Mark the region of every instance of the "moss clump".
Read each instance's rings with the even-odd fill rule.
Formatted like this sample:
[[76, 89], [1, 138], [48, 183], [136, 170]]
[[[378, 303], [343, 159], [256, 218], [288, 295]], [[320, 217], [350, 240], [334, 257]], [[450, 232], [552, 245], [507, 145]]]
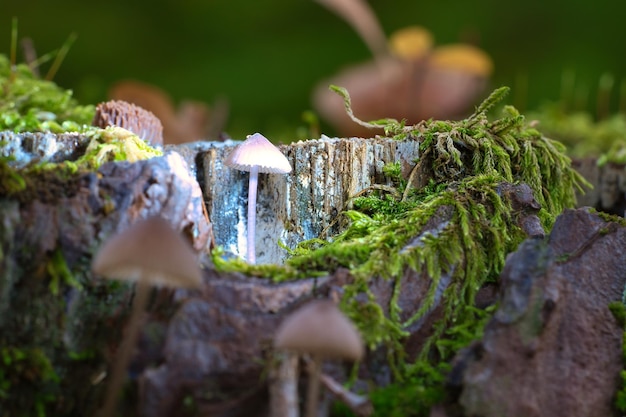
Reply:
[[91, 138], [84, 155], [76, 161], [78, 165], [85, 165], [93, 169], [99, 167], [103, 162], [118, 161], [126, 161], [133, 162], [163, 155], [162, 151], [154, 148], [149, 145], [135, 134], [123, 128], [115, 126], [110, 126], [103, 129], [91, 129], [86, 135]]
[[43, 80], [35, 76], [30, 68], [24, 64], [18, 64], [12, 68], [10, 61], [5, 55], [0, 55], [0, 130], [10, 130], [17, 132], [50, 131], [56, 133], [83, 130], [85, 126], [90, 124], [96, 111], [93, 105], [80, 106], [72, 96], [72, 91], [63, 89], [51, 81]]
[[598, 164], [603, 165], [607, 163], [626, 164], [626, 115], [618, 113], [597, 122], [588, 112], [577, 112], [569, 113], [563, 110], [562, 106], [553, 103], [544, 105], [539, 111], [529, 116], [537, 121], [538, 126], [545, 134], [561, 141], [567, 146], [567, 151], [569, 155], [576, 158], [593, 157], [598, 158]]
[[[38, 348], [19, 348], [11, 346], [0, 347], [0, 402], [11, 400], [12, 404], [20, 404], [19, 415], [25, 416], [30, 415], [44, 416], [47, 405], [56, 401], [55, 395], [50, 391], [49, 387], [56, 387], [60, 379], [54, 370], [50, 361], [43, 351]], [[38, 393], [33, 396], [22, 398], [19, 388], [23, 383], [35, 387], [32, 391]]]
[[[38, 199], [44, 202], [54, 202], [60, 197], [72, 196], [81, 184], [81, 179], [86, 173], [94, 171], [106, 162], [121, 161], [133, 162], [163, 155], [162, 151], [152, 147], [130, 131], [115, 126], [102, 129], [94, 127], [87, 128], [83, 134], [87, 138], [88, 142], [83, 154], [75, 160], [68, 160], [58, 163], [47, 162], [34, 164], [18, 169], [11, 166], [12, 156], [0, 157], [0, 194], [24, 202]], [[0, 141], [0, 154], [4, 144]]]
[[[393, 180], [395, 186], [375, 186], [353, 199], [353, 209], [341, 214], [349, 219], [349, 227], [329, 240], [315, 239], [303, 242], [292, 250], [283, 267], [274, 266], [266, 271], [275, 279], [331, 273], [341, 267], [349, 269], [355, 281], [344, 288], [341, 307], [356, 324], [370, 348], [386, 347], [395, 382], [389, 387], [372, 391], [372, 398], [377, 407], [377, 415], [426, 415], [429, 406], [441, 398], [448, 362], [460, 348], [479, 336], [491, 313], [473, 308], [477, 291], [486, 283], [496, 281], [507, 256], [526, 236], [517, 224], [515, 211], [509, 199], [500, 192], [502, 184], [528, 183], [541, 207], [539, 216], [545, 229], [549, 230], [555, 218], [564, 208], [575, 206], [575, 190], [581, 190], [587, 183], [572, 167], [563, 145], [544, 136], [525, 122], [525, 118], [510, 106], [505, 106], [501, 117], [492, 121], [486, 113], [503, 98], [508, 88], [497, 89], [469, 118], [459, 121], [425, 121], [411, 127], [394, 120], [359, 123], [385, 127], [386, 134], [398, 140], [416, 140], [420, 142], [420, 154], [415, 169], [427, 178], [419, 188], [410, 188], [410, 182], [398, 177], [393, 165], [385, 168], [386, 175]], [[438, 303], [436, 295], [443, 276], [450, 280], [442, 295], [443, 318], [436, 323], [430, 336], [415, 359], [407, 360], [403, 347], [407, 327], [421, 318]], [[410, 317], [402, 319], [403, 313], [397, 303], [402, 287], [401, 280], [407, 270], [412, 270], [430, 280], [429, 288], [418, 309]], [[393, 281], [394, 293], [388, 305], [379, 305], [369, 286], [375, 277]], [[334, 88], [343, 95], [349, 110], [349, 98], [345, 90]], [[244, 267], [247, 272], [263, 275], [263, 270]], [[236, 261], [223, 261], [218, 267], [235, 266]]]
[[[622, 361], [626, 367], [626, 305], [622, 302], [616, 302], [610, 303], [608, 307], [615, 318], [624, 331], [622, 337]], [[620, 387], [616, 393], [615, 400], [615, 407], [622, 413], [626, 412], [626, 369], [622, 369], [620, 372]]]

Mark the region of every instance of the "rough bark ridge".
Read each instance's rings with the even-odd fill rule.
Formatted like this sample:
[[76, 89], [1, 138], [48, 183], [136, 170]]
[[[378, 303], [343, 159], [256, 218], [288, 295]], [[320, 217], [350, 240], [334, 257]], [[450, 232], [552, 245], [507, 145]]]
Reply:
[[[108, 343], [116, 344], [131, 294], [129, 285], [111, 285], [95, 280], [90, 271], [91, 256], [102, 240], [136, 220], [160, 214], [185, 235], [198, 251], [206, 249], [211, 233], [210, 224], [203, 214], [201, 189], [189, 174], [184, 160], [174, 152], [164, 156], [133, 163], [112, 163], [103, 165], [98, 171], [61, 177], [55, 171], [36, 174], [25, 193], [0, 197], [0, 348], [3, 359], [0, 368], [4, 383], [0, 403], [0, 415], [36, 415], [37, 406], [43, 410], [49, 401], [56, 402], [55, 415], [69, 415], [73, 412], [88, 416], [97, 404], [97, 394], [102, 384], [85, 382], [95, 380], [105, 365]], [[14, 146], [42, 151], [23, 155], [25, 160], [52, 161], [60, 154], [66, 158], [82, 145], [78, 135], [53, 136], [24, 134]], [[61, 378], [63, 389], [58, 384], [57, 378]], [[67, 147], [61, 145], [68, 140]]]
[[608, 303], [621, 300], [626, 278], [626, 257], [623, 252], [626, 242], [626, 228], [621, 224], [606, 221], [585, 209], [565, 211], [557, 220], [548, 240], [528, 240], [514, 253], [510, 255], [501, 277], [501, 301], [495, 316], [487, 325], [483, 338], [465, 350], [458, 358], [450, 379], [451, 393], [457, 397], [453, 403], [434, 411], [432, 415], [535, 417], [563, 415], [587, 417], [617, 415], [612, 403], [618, 384], [622, 362], [621, 355], [623, 330], [609, 310]]
[[608, 213], [624, 216], [626, 212], [626, 173], [625, 166], [609, 163], [602, 166], [598, 166], [596, 158], [585, 158], [572, 161], [572, 166], [588, 180], [594, 187], [588, 190], [582, 195], [578, 195], [577, 199], [579, 207], [589, 206]]

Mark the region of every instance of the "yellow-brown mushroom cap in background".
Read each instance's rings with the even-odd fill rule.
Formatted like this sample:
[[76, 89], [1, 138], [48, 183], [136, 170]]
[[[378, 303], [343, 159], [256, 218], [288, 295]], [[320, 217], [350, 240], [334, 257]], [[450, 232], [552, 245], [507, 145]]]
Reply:
[[391, 35], [388, 42], [391, 54], [403, 60], [414, 61], [426, 56], [432, 48], [434, 41], [432, 34], [426, 29], [420, 26], [413, 25], [395, 31]]
[[155, 285], [165, 285], [173, 287], [189, 288], [200, 287], [202, 280], [196, 254], [188, 243], [165, 219], [156, 216], [135, 223], [122, 232], [115, 235], [105, 241], [93, 260], [92, 267], [93, 272], [110, 279], [127, 280], [146, 280]]
[[492, 74], [494, 65], [492, 59], [483, 50], [468, 44], [458, 43], [440, 46], [433, 50], [430, 59], [430, 67], [440, 69], [448, 69], [455, 70], [487, 78]]

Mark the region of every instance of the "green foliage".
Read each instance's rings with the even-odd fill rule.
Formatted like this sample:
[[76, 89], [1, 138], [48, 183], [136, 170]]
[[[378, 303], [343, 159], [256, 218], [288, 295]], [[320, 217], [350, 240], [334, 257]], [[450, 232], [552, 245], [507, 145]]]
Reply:
[[58, 295], [60, 285], [63, 284], [70, 286], [74, 288], [81, 289], [82, 287], [68, 267], [60, 248], [57, 248], [53, 253], [50, 260], [47, 265], [46, 269], [50, 277], [50, 281], [49, 288], [53, 295]]
[[[114, 126], [103, 129], [93, 127], [87, 128], [83, 134], [87, 137], [89, 141], [84, 154], [74, 161], [68, 160], [57, 163], [45, 162], [31, 165], [18, 169], [11, 166], [12, 157], [0, 157], [0, 194], [22, 201], [29, 201], [36, 197], [46, 201], [55, 199], [70, 192], [76, 184], [77, 179], [86, 172], [96, 170], [105, 162], [120, 161], [128, 161], [133, 162], [163, 155], [162, 151], [152, 147], [130, 131]], [[0, 150], [5, 145], [0, 141]]]
[[163, 155], [162, 151], [152, 147], [135, 134], [123, 128], [115, 126], [110, 126], [103, 129], [91, 129], [86, 133], [91, 139], [84, 155], [76, 161], [78, 165], [85, 165], [92, 169], [99, 167], [103, 163], [111, 161], [126, 161], [133, 162]]
[[615, 140], [611, 145], [609, 149], [599, 157], [597, 162], [598, 166], [602, 166], [608, 163], [612, 163], [622, 165], [626, 165], [626, 124], [623, 133], [623, 137]]
[[474, 340], [481, 337], [485, 326], [495, 309], [493, 306], [483, 310], [469, 306], [465, 306], [456, 323], [450, 326], [434, 344], [433, 352], [436, 357], [429, 360], [420, 360], [411, 365], [405, 381], [395, 382], [386, 387], [373, 390], [370, 397], [375, 410], [375, 416], [407, 417], [424, 417], [429, 416], [431, 407], [445, 399], [445, 394], [443, 388], [447, 375], [451, 369], [450, 362], [459, 350], [466, 346]]
[[[38, 348], [18, 348], [11, 346], [0, 347], [0, 403], [10, 399], [12, 404], [19, 405], [19, 409], [8, 411], [11, 415], [20, 416], [33, 416], [42, 417], [46, 416], [46, 405], [57, 400], [53, 393], [60, 380], [47, 356]], [[36, 388], [30, 391], [35, 395], [23, 398], [19, 388], [23, 383]]]
[[579, 158], [590, 157], [597, 157], [599, 166], [607, 163], [626, 164], [626, 116], [622, 113], [616, 113], [605, 119], [596, 122], [589, 112], [566, 112], [562, 106], [553, 103], [544, 105], [538, 112], [534, 113], [530, 117], [537, 120], [538, 127], [547, 135], [559, 140], [567, 146], [567, 151], [570, 156]]
[[[622, 337], [622, 358], [623, 366], [626, 367], [626, 305], [621, 301], [610, 303], [608, 307], [618, 323], [623, 330]], [[622, 369], [620, 372], [620, 387], [616, 393], [614, 405], [622, 413], [626, 412], [626, 370]]]
[[385, 175], [390, 178], [394, 182], [399, 184], [402, 180], [402, 168], [400, 162], [395, 162], [393, 163], [389, 163], [384, 165], [382, 170]]
[[[12, 195], [23, 191], [26, 187], [26, 182], [22, 175], [10, 166], [10, 162], [15, 159], [11, 156], [6, 157], [4, 156], [0, 156], [0, 191], [5, 195]], [[4, 146], [4, 142], [0, 141], [0, 148]]]
[[18, 64], [12, 67], [10, 60], [5, 55], [0, 55], [0, 130], [11, 130], [15, 132], [38, 131], [49, 131], [56, 133], [84, 130], [85, 126], [91, 124], [95, 111], [94, 105], [80, 106], [72, 96], [72, 91], [62, 89], [51, 81], [43, 80], [35, 76], [30, 68], [24, 64]]

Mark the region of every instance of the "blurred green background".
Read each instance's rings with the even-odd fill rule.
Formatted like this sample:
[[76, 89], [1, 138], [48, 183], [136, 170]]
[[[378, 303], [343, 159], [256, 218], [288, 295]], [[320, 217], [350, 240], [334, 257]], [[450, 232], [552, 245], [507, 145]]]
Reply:
[[[303, 125], [302, 112], [311, 108], [310, 93], [317, 82], [344, 67], [371, 59], [370, 53], [354, 31], [341, 19], [312, 0], [161, 0], [88, 2], [84, 0], [0, 0], [0, 53], [9, 54], [11, 17], [18, 17], [20, 37], [31, 37], [39, 55], [58, 49], [73, 31], [79, 35], [54, 80], [63, 87], [72, 89], [81, 103], [96, 103], [106, 99], [107, 88], [116, 80], [133, 79], [154, 84], [166, 90], [175, 100], [194, 99], [211, 103], [221, 96], [230, 102], [230, 115], [226, 131], [236, 139], [258, 130], [275, 141], [292, 141], [298, 127]], [[604, 73], [613, 75], [612, 109], [618, 108], [620, 86], [626, 74], [626, 2], [606, 0], [570, 0], [507, 2], [489, 0], [455, 1], [370, 0], [387, 34], [405, 26], [419, 24], [433, 32], [437, 45], [471, 39], [492, 56], [496, 66], [491, 86], [509, 85], [513, 89], [508, 101], [524, 111], [535, 109], [543, 102], [560, 99], [563, 79], [575, 79], [576, 105], [594, 111], [599, 79]], [[333, 134], [332, 129], [324, 125], [323, 132]]]

